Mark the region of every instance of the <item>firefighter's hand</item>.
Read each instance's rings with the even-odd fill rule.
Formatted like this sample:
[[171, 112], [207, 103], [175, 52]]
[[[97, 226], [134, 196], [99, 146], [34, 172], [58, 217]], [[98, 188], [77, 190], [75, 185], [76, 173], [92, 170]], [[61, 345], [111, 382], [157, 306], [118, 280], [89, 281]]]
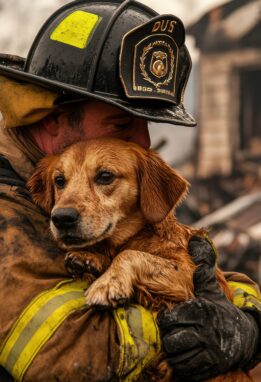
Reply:
[[228, 301], [218, 284], [215, 275], [216, 256], [210, 244], [205, 240], [194, 236], [189, 243], [189, 252], [194, 262], [198, 267], [194, 274], [195, 299], [176, 305], [172, 311], [165, 310], [159, 317], [158, 322], [163, 338], [164, 349], [167, 354], [169, 364], [173, 369], [174, 380], [191, 381], [202, 381], [236, 368], [243, 368], [253, 356], [257, 348], [259, 330], [257, 324], [251, 314], [242, 311]]

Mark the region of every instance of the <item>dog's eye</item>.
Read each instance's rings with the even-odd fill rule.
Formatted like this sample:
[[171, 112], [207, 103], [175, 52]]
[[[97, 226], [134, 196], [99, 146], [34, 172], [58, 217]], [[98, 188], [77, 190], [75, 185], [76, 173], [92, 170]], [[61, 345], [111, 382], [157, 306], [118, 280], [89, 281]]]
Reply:
[[55, 184], [57, 187], [57, 188], [61, 189], [64, 188], [65, 184], [65, 178], [62, 176], [56, 176], [54, 180]]
[[112, 173], [107, 171], [103, 171], [99, 173], [98, 173], [95, 179], [95, 182], [99, 185], [108, 185], [112, 183], [115, 179], [116, 176]]

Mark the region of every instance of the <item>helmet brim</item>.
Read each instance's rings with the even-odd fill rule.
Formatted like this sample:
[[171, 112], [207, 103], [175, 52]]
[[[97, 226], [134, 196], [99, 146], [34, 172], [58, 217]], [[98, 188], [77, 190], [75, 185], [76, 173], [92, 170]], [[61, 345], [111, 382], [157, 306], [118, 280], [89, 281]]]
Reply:
[[123, 110], [137, 117], [144, 118], [151, 121], [166, 123], [177, 125], [195, 127], [196, 123], [192, 116], [186, 111], [183, 105], [177, 105], [167, 104], [163, 106], [162, 104], [158, 106], [154, 103], [153, 107], [144, 103], [134, 104], [109, 95], [96, 92], [89, 92], [82, 88], [52, 80], [25, 72], [21, 69], [17, 69], [4, 64], [0, 64], [0, 74], [17, 80], [34, 84], [48, 89], [64, 96], [74, 96], [72, 98], [81, 100], [86, 99], [95, 99], [110, 104]]

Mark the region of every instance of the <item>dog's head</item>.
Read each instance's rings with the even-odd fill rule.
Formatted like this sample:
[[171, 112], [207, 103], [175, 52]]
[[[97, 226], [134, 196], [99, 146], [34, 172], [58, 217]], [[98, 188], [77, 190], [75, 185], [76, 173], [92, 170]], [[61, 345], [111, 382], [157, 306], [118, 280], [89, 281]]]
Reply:
[[39, 162], [38, 167], [28, 183], [29, 189], [35, 202], [51, 215], [51, 231], [55, 239], [61, 247], [65, 249], [82, 248], [90, 246], [107, 238], [114, 239], [114, 243], [120, 244], [138, 231], [146, 223], [157, 223], [163, 220], [178, 203], [187, 192], [188, 183], [171, 168], [154, 152], [145, 150], [134, 144], [111, 138], [104, 138], [77, 143], [69, 147], [61, 155], [47, 156]]

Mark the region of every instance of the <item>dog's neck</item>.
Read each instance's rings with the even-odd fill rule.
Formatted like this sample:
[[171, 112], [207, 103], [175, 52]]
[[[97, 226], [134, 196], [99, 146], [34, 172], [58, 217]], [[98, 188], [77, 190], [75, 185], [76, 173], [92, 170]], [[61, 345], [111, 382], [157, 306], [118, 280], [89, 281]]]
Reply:
[[130, 238], [134, 236], [143, 229], [143, 228], [146, 224], [146, 221], [139, 209], [132, 214], [118, 223], [112, 235], [107, 241], [109, 245], [115, 248], [119, 248], [120, 247], [127, 242]]

